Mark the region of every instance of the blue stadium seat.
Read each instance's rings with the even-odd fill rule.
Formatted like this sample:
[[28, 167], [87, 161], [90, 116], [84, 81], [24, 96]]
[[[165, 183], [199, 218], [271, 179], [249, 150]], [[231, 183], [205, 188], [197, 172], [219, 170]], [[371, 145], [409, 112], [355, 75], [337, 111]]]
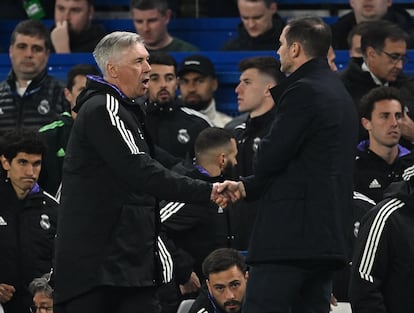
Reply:
[[[277, 57], [275, 51], [255, 51], [233, 52], [209, 51], [204, 51], [199, 53], [210, 58], [215, 65], [217, 75], [219, 82], [219, 88], [216, 94], [216, 100], [219, 109], [231, 115], [238, 115], [237, 106], [236, 95], [234, 90], [239, 81], [240, 74], [238, 70], [238, 63], [244, 58], [261, 55], [273, 56]], [[96, 64], [91, 53], [74, 53], [72, 54], [51, 54], [48, 65], [49, 73], [65, 82], [68, 70], [75, 64], [84, 63]], [[4, 80], [10, 69], [10, 61], [8, 53], [0, 53], [0, 80]], [[343, 70], [347, 65], [349, 58], [349, 51], [336, 51], [336, 63], [339, 70]], [[414, 76], [414, 50], [408, 50], [409, 62], [404, 68], [404, 72]], [[171, 53], [179, 64], [189, 53], [180, 52], [182, 53]]]

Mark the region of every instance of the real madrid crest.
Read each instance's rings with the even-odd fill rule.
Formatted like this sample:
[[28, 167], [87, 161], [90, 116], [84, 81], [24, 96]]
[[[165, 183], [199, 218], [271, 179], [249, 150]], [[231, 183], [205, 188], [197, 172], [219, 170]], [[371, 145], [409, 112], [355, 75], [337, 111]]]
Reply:
[[190, 140], [190, 136], [187, 130], [188, 129], [179, 129], [178, 132], [177, 139], [179, 143], [184, 144], [188, 143]]
[[252, 151], [253, 150], [255, 152], [257, 152], [259, 144], [260, 144], [261, 138], [259, 137], [257, 137], [253, 139]]
[[49, 101], [45, 99], [43, 99], [42, 101], [41, 99], [39, 106], [38, 104], [37, 110], [39, 114], [44, 115], [48, 114], [50, 112], [50, 108]]
[[50, 224], [49, 216], [45, 214], [42, 214], [40, 217], [40, 225], [42, 229], [46, 230], [50, 229], [51, 225]]

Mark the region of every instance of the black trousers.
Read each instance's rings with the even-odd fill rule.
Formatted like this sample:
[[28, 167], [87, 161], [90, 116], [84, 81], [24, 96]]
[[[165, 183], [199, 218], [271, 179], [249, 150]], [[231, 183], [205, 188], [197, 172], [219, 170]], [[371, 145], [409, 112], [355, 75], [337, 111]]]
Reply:
[[330, 310], [330, 301], [332, 290], [332, 284], [333, 270], [319, 266], [302, 266], [286, 264], [261, 264], [250, 267], [245, 299], [242, 310], [243, 313], [328, 313]]
[[64, 303], [54, 305], [54, 313], [161, 313], [161, 308], [158, 299], [156, 295], [157, 287], [140, 288], [103, 286], [95, 288], [88, 292], [70, 300]]

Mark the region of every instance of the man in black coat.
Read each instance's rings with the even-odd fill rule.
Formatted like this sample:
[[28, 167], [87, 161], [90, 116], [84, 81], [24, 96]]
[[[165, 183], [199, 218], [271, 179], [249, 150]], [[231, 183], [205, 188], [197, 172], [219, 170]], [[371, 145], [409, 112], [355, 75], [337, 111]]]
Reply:
[[221, 186], [233, 200], [240, 196], [246, 196], [246, 200], [261, 198], [248, 252], [249, 275], [244, 312], [329, 312], [333, 272], [348, 262], [348, 242], [350, 234], [349, 228], [352, 206], [354, 152], [357, 139], [357, 121], [352, 99], [335, 73], [330, 70], [326, 57], [331, 41], [330, 27], [318, 18], [309, 17], [290, 21], [280, 36], [281, 45], [278, 51], [283, 72], [290, 74], [282, 83], [270, 90], [276, 105], [275, 118], [268, 134], [262, 139], [257, 152], [254, 176], [243, 178], [241, 182], [224, 182]]
[[89, 75], [85, 90], [79, 96], [74, 111], [78, 113], [73, 125], [66, 152], [63, 168], [62, 204], [59, 219], [60, 228], [57, 235], [54, 297], [55, 313], [62, 312], [70, 313], [95, 312], [141, 313], [159, 312], [159, 304], [156, 295], [157, 284], [171, 280], [173, 268], [171, 255], [159, 236], [159, 216], [158, 199], [174, 200], [200, 203], [209, 202], [212, 197], [216, 199], [216, 185], [182, 176], [169, 171], [153, 158], [156, 154], [156, 149], [147, 135], [144, 123], [144, 113], [135, 99], [147, 93], [150, 72], [149, 55], [140, 36], [129, 32], [114, 32], [104, 37], [95, 48], [94, 55], [104, 78]]

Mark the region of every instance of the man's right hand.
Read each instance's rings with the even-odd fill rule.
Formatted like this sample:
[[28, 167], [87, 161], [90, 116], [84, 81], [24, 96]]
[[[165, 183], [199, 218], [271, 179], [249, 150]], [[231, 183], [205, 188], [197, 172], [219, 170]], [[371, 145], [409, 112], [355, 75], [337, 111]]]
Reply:
[[0, 285], [0, 303], [4, 303], [8, 302], [12, 298], [15, 291], [15, 290], [14, 286], [2, 283]]
[[56, 22], [56, 26], [55, 27], [51, 32], [51, 40], [54, 47], [56, 53], [70, 53], [69, 36], [68, 24], [66, 20], [61, 22]]

